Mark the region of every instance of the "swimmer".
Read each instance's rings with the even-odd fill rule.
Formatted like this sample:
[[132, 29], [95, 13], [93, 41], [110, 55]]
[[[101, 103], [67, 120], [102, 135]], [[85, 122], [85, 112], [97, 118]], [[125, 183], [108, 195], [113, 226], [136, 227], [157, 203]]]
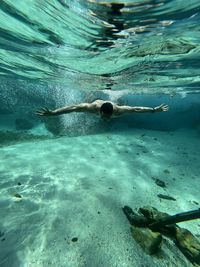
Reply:
[[86, 112], [99, 115], [103, 120], [107, 121], [111, 119], [112, 117], [116, 117], [122, 115], [132, 113], [144, 113], [148, 112], [151, 113], [164, 112], [168, 111], [168, 105], [162, 104], [156, 107], [146, 107], [134, 106], [118, 105], [110, 101], [97, 100], [91, 103], [82, 103], [70, 106], [68, 106], [60, 108], [53, 110], [51, 110], [45, 107], [40, 110], [36, 111], [36, 114], [40, 116], [54, 116], [71, 113], [72, 112]]

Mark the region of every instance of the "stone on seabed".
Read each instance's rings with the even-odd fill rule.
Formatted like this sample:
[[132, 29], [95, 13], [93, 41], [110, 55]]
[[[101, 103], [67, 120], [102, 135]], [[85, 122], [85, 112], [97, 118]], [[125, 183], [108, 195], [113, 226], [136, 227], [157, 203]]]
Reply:
[[143, 228], [137, 227], [132, 226], [131, 229], [132, 235], [135, 240], [141, 247], [145, 252], [151, 255], [154, 254], [159, 251], [162, 241], [162, 237], [160, 233], [154, 232], [147, 228]]
[[200, 266], [200, 243], [199, 241], [189, 230], [182, 228], [177, 227], [176, 230], [176, 238], [175, 242], [184, 255], [196, 266]]

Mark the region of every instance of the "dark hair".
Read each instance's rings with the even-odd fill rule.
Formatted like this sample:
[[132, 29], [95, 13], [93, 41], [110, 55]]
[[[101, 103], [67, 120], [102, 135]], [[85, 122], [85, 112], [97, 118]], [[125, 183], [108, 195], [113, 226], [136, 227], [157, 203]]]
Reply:
[[107, 102], [106, 102], [103, 104], [102, 105], [100, 109], [100, 112], [105, 114], [108, 115], [112, 115], [113, 111], [113, 105], [111, 103]]

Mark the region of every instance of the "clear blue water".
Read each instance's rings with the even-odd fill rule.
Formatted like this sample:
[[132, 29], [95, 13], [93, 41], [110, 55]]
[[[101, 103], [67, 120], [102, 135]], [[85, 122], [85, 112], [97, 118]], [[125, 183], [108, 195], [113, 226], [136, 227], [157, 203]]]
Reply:
[[[200, 202], [198, 191], [200, 184], [199, 175], [200, 95], [200, 0], [140, 0], [136, 1], [60, 0], [24, 0], [20, 1], [2, 0], [0, 6], [0, 179], [1, 198], [0, 203], [0, 267], [45, 267], [50, 266], [67, 267], [192, 266], [190, 262], [173, 246], [167, 240], [163, 246], [163, 260], [146, 255], [131, 238], [128, 222], [121, 210], [121, 206], [128, 205], [134, 209], [149, 204], [164, 212], [171, 214], [197, 208]], [[137, 114], [116, 118], [107, 123], [97, 117], [82, 113], [43, 119], [37, 117], [34, 112], [41, 107], [55, 108], [82, 102], [90, 102], [98, 98], [113, 101], [121, 105], [156, 106], [162, 103], [168, 104], [170, 108], [168, 112], [159, 114]], [[170, 194], [176, 198], [176, 205], [172, 205], [170, 201], [158, 200], [157, 193]], [[200, 233], [198, 221], [182, 225], [198, 236]], [[156, 186], [152, 177], [164, 180], [167, 185], [166, 191]], [[78, 241], [74, 243], [70, 240], [74, 237], [78, 237]], [[20, 194], [23, 199], [18, 199], [15, 194]]]

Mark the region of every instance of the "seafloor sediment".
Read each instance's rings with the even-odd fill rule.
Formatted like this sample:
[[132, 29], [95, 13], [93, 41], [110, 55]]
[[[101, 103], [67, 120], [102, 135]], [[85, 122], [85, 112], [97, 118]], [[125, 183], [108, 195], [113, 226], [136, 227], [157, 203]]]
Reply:
[[[0, 184], [1, 190], [0, 211], [1, 215], [0, 222], [0, 266], [5, 267], [31, 266], [38, 267], [42, 266], [77, 267], [106, 267], [173, 266], [188, 267], [192, 265], [169, 239], [165, 239], [160, 253], [156, 256], [150, 256], [144, 253], [131, 236], [129, 223], [121, 210], [124, 205], [130, 206], [134, 209], [147, 205], [151, 205], [164, 212], [171, 214], [198, 208], [200, 203], [199, 190], [199, 172], [200, 142], [199, 133], [195, 130], [183, 130], [173, 132], [138, 130], [133, 130], [126, 132], [113, 133], [76, 137], [65, 137], [49, 140], [25, 142], [1, 147], [0, 168]], [[200, 233], [200, 222], [197, 220], [185, 223], [181, 223], [181, 227], [185, 227], [198, 237]], [[157, 194], [170, 195], [175, 201], [159, 198]], [[156, 178], [162, 181], [167, 185], [163, 187], [156, 183]]]

